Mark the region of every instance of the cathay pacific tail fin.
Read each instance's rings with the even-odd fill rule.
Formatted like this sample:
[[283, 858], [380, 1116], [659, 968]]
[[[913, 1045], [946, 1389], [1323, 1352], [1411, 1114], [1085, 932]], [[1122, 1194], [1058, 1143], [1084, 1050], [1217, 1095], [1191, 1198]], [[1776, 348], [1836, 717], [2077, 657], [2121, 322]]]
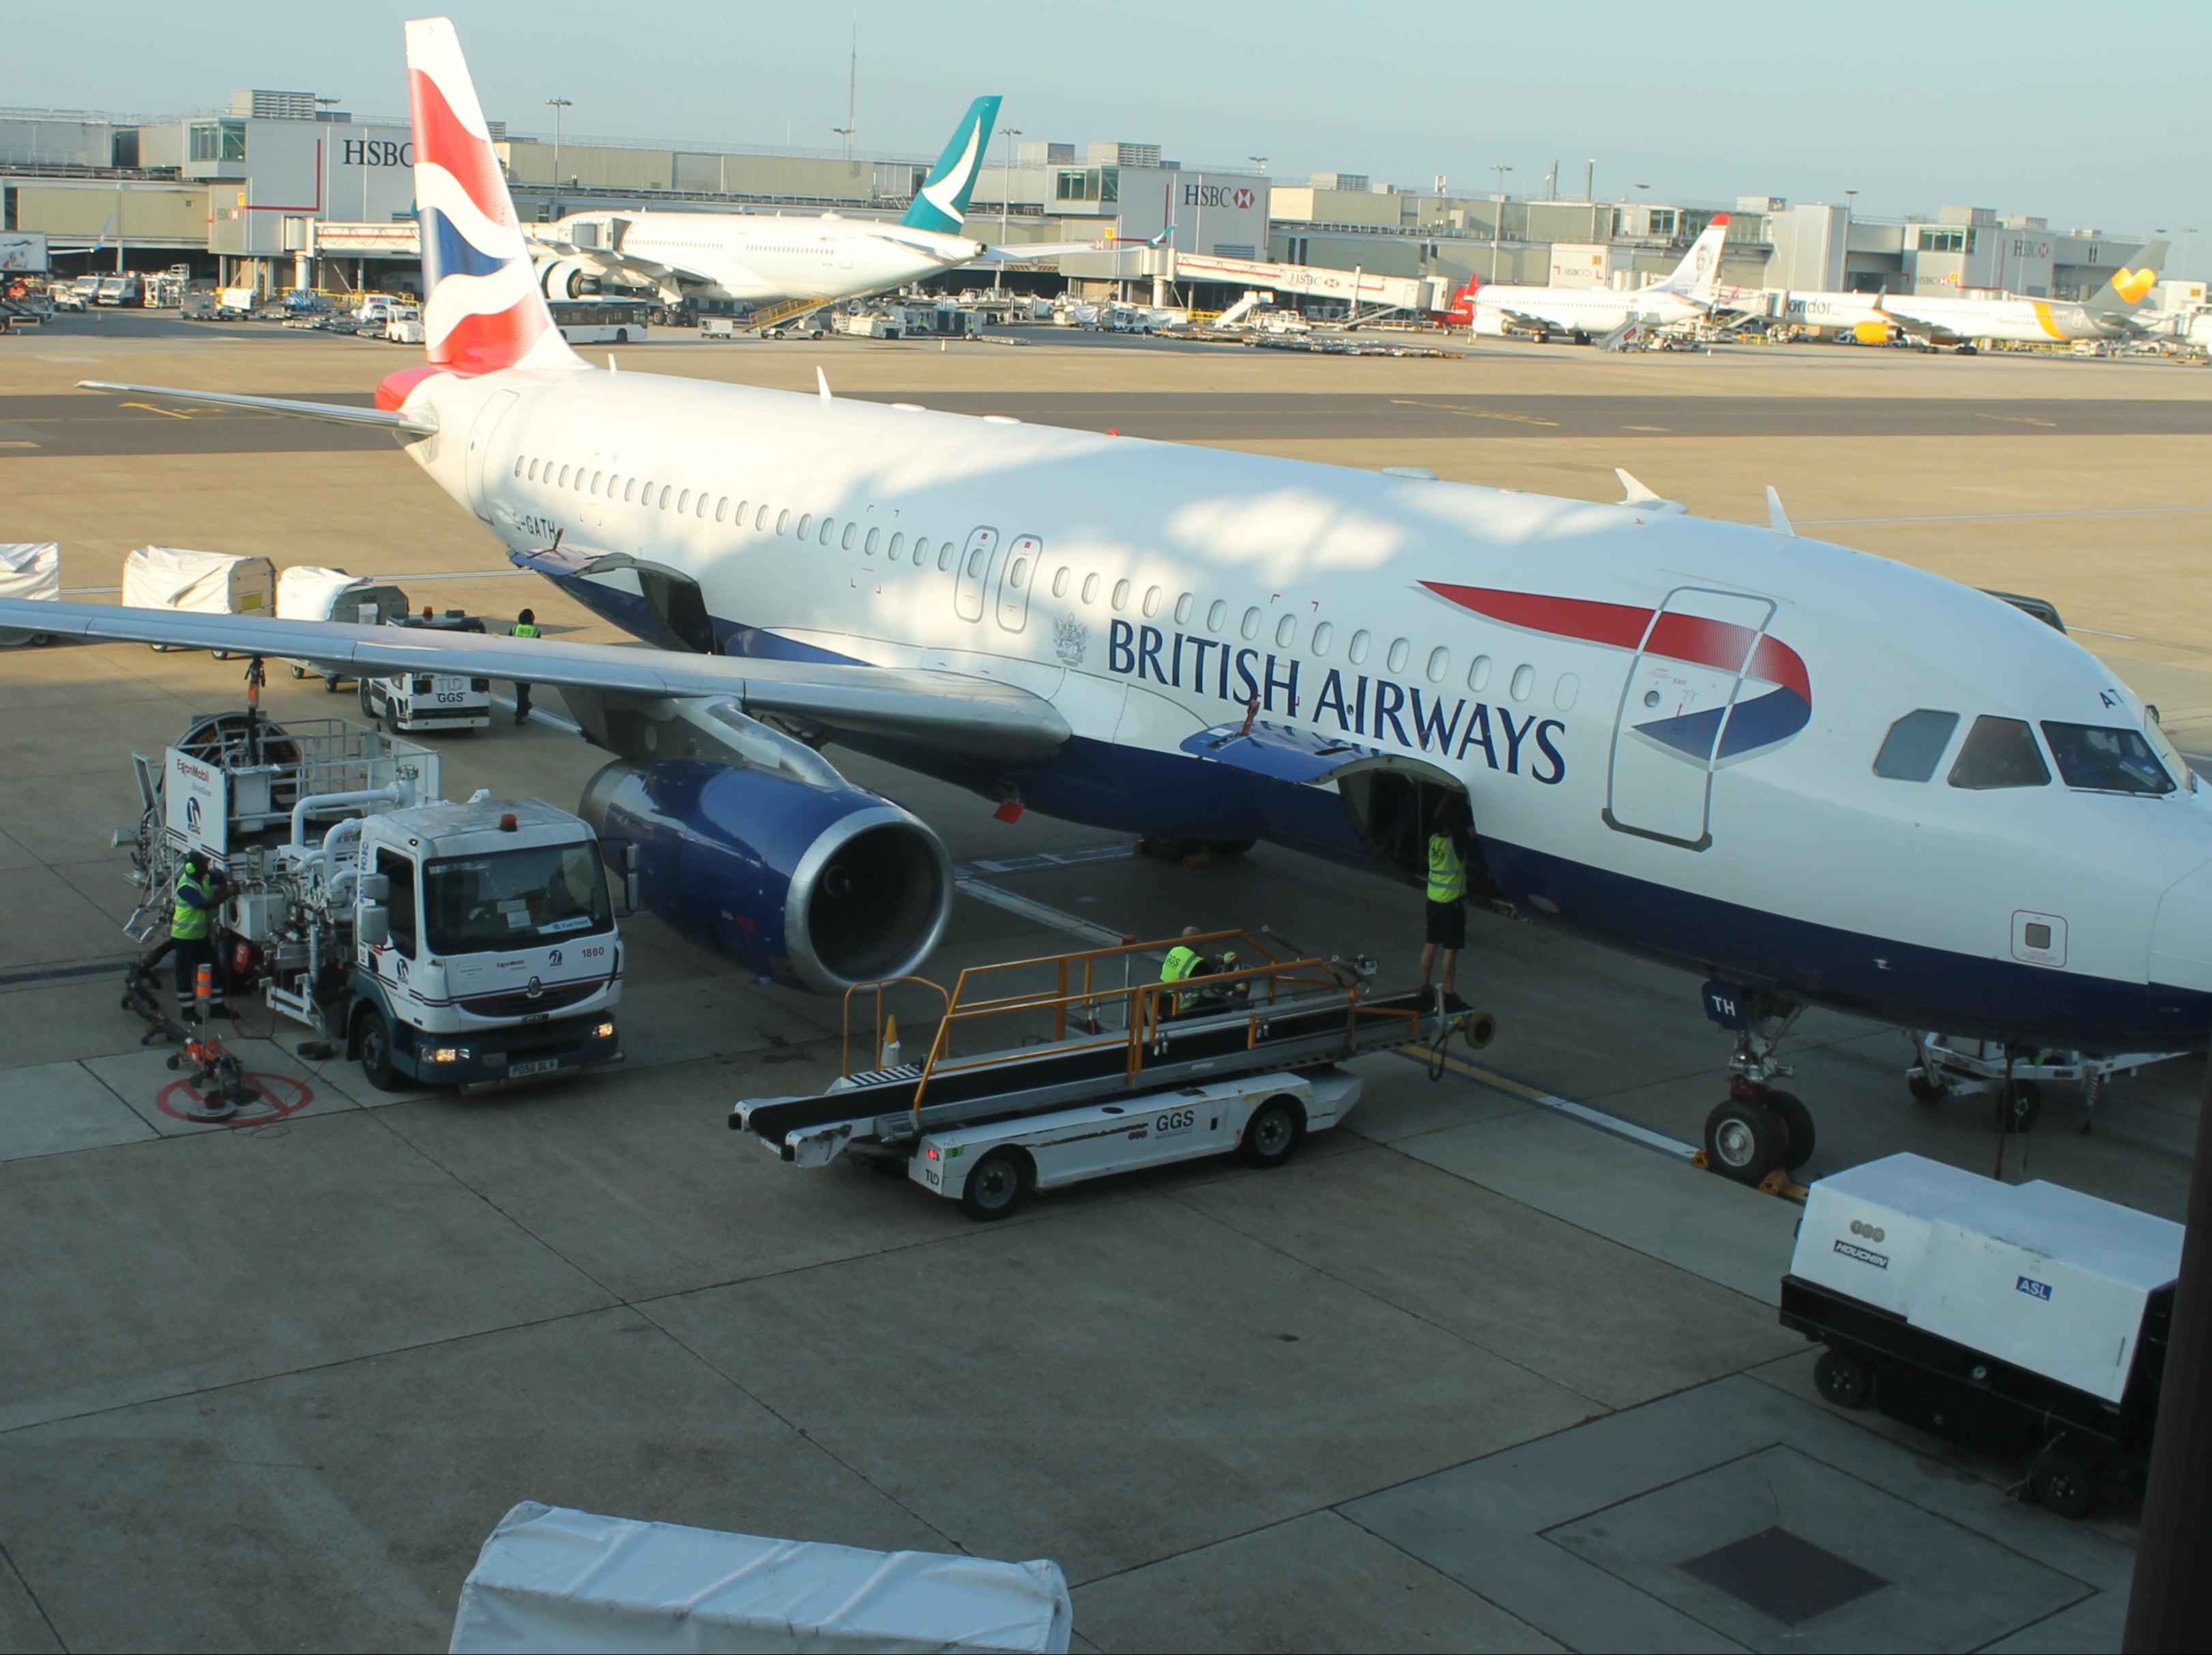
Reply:
[[939, 162], [915, 197], [902, 222], [908, 227], [947, 234], [959, 233], [975, 185], [984, 161], [1001, 102], [1000, 94], [975, 98], [956, 129]]

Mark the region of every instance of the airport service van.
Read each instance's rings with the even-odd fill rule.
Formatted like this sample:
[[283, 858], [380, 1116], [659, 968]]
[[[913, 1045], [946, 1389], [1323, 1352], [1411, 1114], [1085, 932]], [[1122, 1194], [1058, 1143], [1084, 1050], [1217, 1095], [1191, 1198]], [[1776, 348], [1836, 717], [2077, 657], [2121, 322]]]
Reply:
[[[410, 672], [359, 681], [359, 700], [364, 716], [382, 724], [389, 734], [487, 728], [491, 719], [490, 679], [471, 676], [429, 672]], [[450, 609], [441, 615], [412, 615], [392, 624], [411, 627], [484, 634], [487, 629], [482, 619]]]

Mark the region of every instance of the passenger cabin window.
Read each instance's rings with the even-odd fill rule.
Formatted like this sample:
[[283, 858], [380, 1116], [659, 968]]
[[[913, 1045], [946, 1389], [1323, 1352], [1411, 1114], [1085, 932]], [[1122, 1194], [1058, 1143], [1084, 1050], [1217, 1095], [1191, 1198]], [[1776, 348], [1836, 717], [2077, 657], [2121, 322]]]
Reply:
[[1174, 610], [1175, 620], [1178, 625], [1188, 625], [1194, 611], [1195, 600], [1193, 593], [1186, 591], [1179, 595]]
[[1317, 656], [1326, 655], [1333, 640], [1334, 629], [1332, 622], [1322, 621], [1315, 627], [1310, 641], [1311, 651]]
[[1905, 715], [1892, 725], [1874, 762], [1874, 774], [1885, 779], [1924, 783], [1931, 779], [1959, 722], [1958, 713], [1922, 708]]
[[2175, 791], [2176, 785], [2142, 733], [2126, 727], [2103, 727], [2045, 721], [2041, 726], [2065, 785], [2076, 789], [2136, 794], [2161, 795]]
[[2051, 781], [2050, 773], [2027, 721], [1986, 715], [1977, 718], [1948, 775], [1950, 786], [1978, 791], [2043, 786]]

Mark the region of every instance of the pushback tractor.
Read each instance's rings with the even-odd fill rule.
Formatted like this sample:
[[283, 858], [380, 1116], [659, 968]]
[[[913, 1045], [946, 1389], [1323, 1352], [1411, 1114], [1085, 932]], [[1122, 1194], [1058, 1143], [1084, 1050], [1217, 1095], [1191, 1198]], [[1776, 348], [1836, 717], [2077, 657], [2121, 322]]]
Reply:
[[430, 749], [337, 719], [273, 722], [252, 709], [197, 716], [160, 760], [134, 756], [143, 809], [137, 825], [117, 830], [116, 844], [130, 848], [141, 903], [125, 929], [147, 943], [166, 932], [186, 855], [198, 852], [225, 894], [214, 931], [228, 999], [255, 987], [270, 1009], [359, 1059], [372, 1084], [482, 1087], [590, 1068], [620, 1059], [615, 1010], [620, 997], [623, 958], [601, 844], [581, 819], [538, 799], [447, 801], [439, 797], [439, 755]]
[[[1231, 1152], [1262, 1169], [1288, 1161], [1306, 1134], [1337, 1125], [1359, 1100], [1362, 1082], [1338, 1065], [1373, 1052], [1425, 1046], [1433, 1076], [1452, 1038], [1480, 1050], [1494, 1034], [1494, 1019], [1428, 989], [1376, 991], [1372, 962], [1312, 957], [1273, 935], [1228, 931], [987, 965], [963, 971], [951, 989], [915, 976], [857, 985], [846, 994], [843, 1074], [819, 1094], [741, 1100], [732, 1111], [730, 1127], [751, 1132], [789, 1165], [820, 1167], [844, 1155], [899, 1174], [988, 1222], [1011, 1215], [1030, 1193], [1121, 1173]], [[939, 1014], [927, 1055], [906, 1064], [885, 995], [902, 987]], [[1156, 981], [1158, 956], [1181, 943], [1207, 957], [1206, 973], [1173, 982]], [[872, 1066], [854, 1067], [856, 1009], [873, 1006], [861, 1052]]]

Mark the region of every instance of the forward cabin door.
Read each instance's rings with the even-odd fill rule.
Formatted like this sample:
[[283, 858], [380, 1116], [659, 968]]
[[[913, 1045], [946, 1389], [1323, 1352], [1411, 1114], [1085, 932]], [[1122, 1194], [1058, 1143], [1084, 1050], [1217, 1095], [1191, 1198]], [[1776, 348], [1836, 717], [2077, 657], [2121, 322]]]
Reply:
[[1651, 618], [1631, 668], [1617, 714], [1603, 820], [1620, 831], [1700, 852], [1711, 846], [1711, 804], [1717, 753], [1727, 721], [1743, 688], [1745, 673], [1776, 609], [1772, 600], [1748, 594], [1683, 586], [1670, 593]]
[[983, 615], [994, 558], [999, 546], [999, 530], [991, 527], [978, 527], [971, 531], [962, 551], [956, 572], [955, 600], [957, 615], [963, 621], [980, 621]]

